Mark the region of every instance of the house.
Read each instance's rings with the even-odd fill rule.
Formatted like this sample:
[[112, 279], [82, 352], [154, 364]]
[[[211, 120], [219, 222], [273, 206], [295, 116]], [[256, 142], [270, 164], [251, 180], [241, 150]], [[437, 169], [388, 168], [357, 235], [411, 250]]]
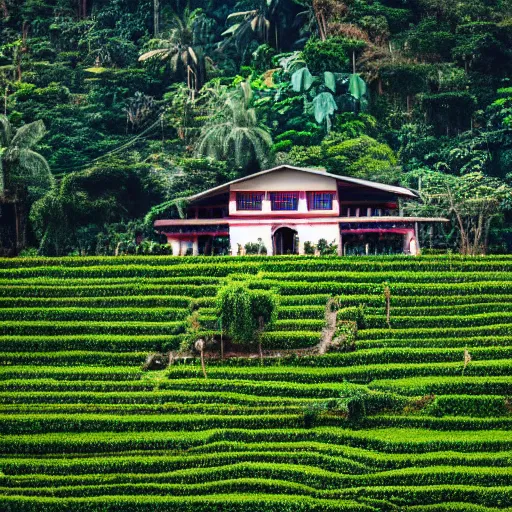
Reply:
[[224, 253], [245, 254], [247, 244], [264, 246], [267, 254], [302, 254], [323, 239], [336, 247], [339, 255], [361, 254], [402, 253], [414, 255], [419, 253], [418, 234], [419, 224], [426, 223], [445, 222], [447, 219], [431, 218], [403, 217], [400, 212], [400, 200], [418, 199], [418, 194], [413, 190], [350, 177], [334, 175], [321, 170], [300, 168], [284, 165], [272, 169], [265, 170], [205, 191], [188, 198], [185, 219], [158, 219], [154, 225], [156, 230], [166, 236], [174, 255]]

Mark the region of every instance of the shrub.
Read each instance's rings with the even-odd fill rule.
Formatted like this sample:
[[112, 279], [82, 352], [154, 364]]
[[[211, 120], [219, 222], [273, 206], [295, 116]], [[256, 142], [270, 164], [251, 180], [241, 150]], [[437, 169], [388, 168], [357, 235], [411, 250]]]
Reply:
[[223, 328], [230, 337], [235, 341], [241, 343], [255, 340], [257, 332], [265, 326], [270, 326], [277, 318], [277, 299], [274, 293], [269, 291], [251, 290], [246, 284], [238, 282], [234, 282], [227, 285], [218, 293], [217, 306], [220, 311], [220, 317]]

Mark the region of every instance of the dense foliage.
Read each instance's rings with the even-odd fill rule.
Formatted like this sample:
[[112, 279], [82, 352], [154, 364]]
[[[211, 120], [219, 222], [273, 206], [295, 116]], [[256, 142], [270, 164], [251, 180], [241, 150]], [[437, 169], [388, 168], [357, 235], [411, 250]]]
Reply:
[[[0, 89], [3, 95], [0, 123], [1, 246], [6, 255], [32, 245], [45, 255], [131, 253], [145, 236], [149, 243], [140, 253], [157, 253], [161, 240], [154, 238], [150, 221], [161, 214], [177, 214], [181, 207], [180, 198], [275, 163], [325, 167], [331, 172], [411, 186], [422, 191], [422, 212], [451, 217], [453, 224], [422, 235], [428, 246], [461, 250], [464, 254], [512, 249], [510, 198], [512, 150], [512, 14], [507, 1], [465, 0], [461, 2], [372, 0], [227, 0], [0, 0]], [[23, 150], [18, 153], [12, 143], [23, 138]], [[43, 179], [49, 167], [55, 179]], [[419, 205], [404, 205], [413, 212]]]
[[[0, 260], [0, 503], [9, 511], [223, 511], [238, 512], [317, 511], [380, 512], [409, 509], [419, 512], [497, 512], [511, 509], [512, 391], [512, 256], [462, 257], [454, 254], [442, 256], [319, 257], [309, 256], [182, 257], [134, 256], [75, 258], [6, 258]], [[350, 347], [336, 346], [323, 355], [314, 354], [326, 322], [326, 305], [337, 307], [337, 324], [353, 321], [358, 325]], [[267, 321], [259, 339], [265, 352], [273, 351], [273, 357], [233, 357], [228, 348], [222, 357], [219, 344], [220, 333], [234, 326], [241, 342], [252, 341], [260, 315]], [[198, 357], [180, 357], [178, 349], [191, 340], [187, 328], [192, 317], [197, 324], [196, 337], [208, 340], [204, 374]], [[163, 370], [144, 370], [148, 352], [173, 352], [173, 364]], [[387, 319], [385, 288], [389, 291], [391, 308]], [[227, 314], [222, 326], [218, 321], [219, 311]]]

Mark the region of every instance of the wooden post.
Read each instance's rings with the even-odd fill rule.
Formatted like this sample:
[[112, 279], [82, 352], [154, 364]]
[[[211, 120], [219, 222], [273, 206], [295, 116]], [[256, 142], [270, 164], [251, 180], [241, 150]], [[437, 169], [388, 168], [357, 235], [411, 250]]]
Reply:
[[389, 328], [391, 327], [390, 322], [390, 304], [391, 292], [390, 288], [387, 284], [384, 289], [384, 294], [386, 302], [386, 322]]
[[204, 353], [205, 343], [203, 339], [200, 339], [195, 342], [195, 349], [200, 352], [201, 365], [203, 374], [205, 379], [207, 379], [207, 375], [205, 365], [204, 357]]

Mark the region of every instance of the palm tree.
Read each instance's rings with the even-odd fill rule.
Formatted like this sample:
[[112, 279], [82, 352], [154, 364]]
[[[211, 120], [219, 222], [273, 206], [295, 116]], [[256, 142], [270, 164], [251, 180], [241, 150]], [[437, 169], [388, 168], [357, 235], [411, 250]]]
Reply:
[[249, 164], [255, 160], [262, 166], [268, 162], [272, 144], [272, 139], [267, 127], [258, 121], [256, 110], [251, 106], [252, 92], [249, 83], [243, 82], [241, 89], [233, 93], [222, 95], [219, 102], [215, 102], [210, 121], [205, 124], [200, 134], [196, 150], [197, 156], [205, 156], [223, 160], [232, 159], [237, 166], [247, 168]]
[[48, 163], [44, 157], [33, 149], [47, 133], [43, 121], [37, 121], [23, 126], [14, 133], [8, 118], [4, 115], [0, 115], [0, 203], [13, 205], [14, 209], [16, 240], [16, 250], [18, 251], [25, 246], [28, 211], [28, 204], [31, 198], [39, 195], [53, 186], [54, 180]]
[[[228, 41], [233, 41], [240, 52], [243, 52], [252, 40], [256, 39], [261, 43], [271, 43], [276, 49], [279, 47], [278, 28], [279, 23], [278, 18], [281, 0], [257, 0], [257, 8], [247, 11], [231, 13], [227, 18], [227, 21], [235, 22], [222, 34], [229, 37]], [[273, 36], [270, 35], [273, 28]]]
[[169, 60], [173, 74], [178, 72], [180, 62], [187, 76], [187, 84], [193, 98], [206, 81], [206, 60], [202, 46], [203, 39], [208, 25], [208, 20], [202, 15], [200, 10], [191, 11], [187, 6], [181, 17], [174, 13], [171, 30], [167, 39], [155, 39], [151, 41], [152, 46], [157, 48], [143, 54], [138, 58], [141, 62], [158, 57], [162, 60]]

